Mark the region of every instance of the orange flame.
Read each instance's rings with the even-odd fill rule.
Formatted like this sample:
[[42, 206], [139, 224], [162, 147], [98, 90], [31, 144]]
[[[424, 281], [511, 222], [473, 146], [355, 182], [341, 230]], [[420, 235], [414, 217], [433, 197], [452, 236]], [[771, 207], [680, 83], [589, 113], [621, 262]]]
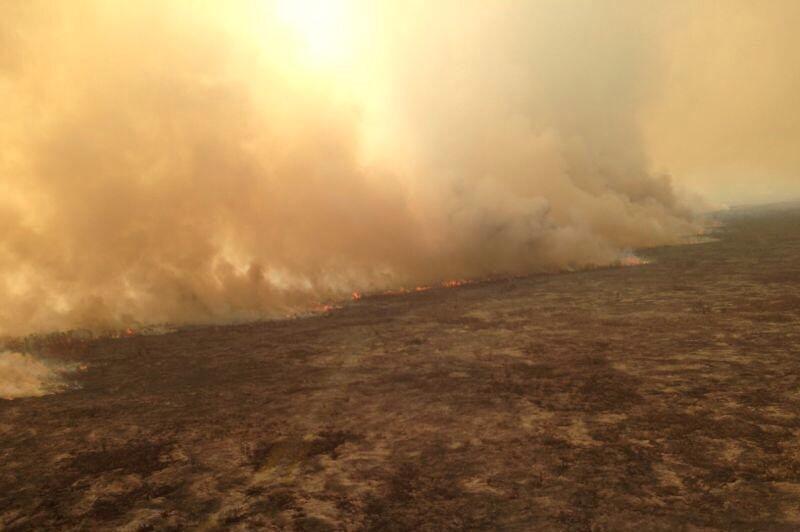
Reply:
[[645, 265], [649, 263], [649, 261], [641, 258], [634, 255], [629, 255], [620, 259], [619, 264], [624, 267], [637, 266]]
[[[478, 282], [478, 280], [460, 279], [451, 280], [443, 281], [435, 285], [421, 285], [410, 289], [404, 287], [387, 289], [381, 292], [380, 295], [387, 296], [397, 296], [412, 293], [419, 293], [426, 292], [438, 287], [449, 288], [453, 288]], [[360, 292], [352, 292], [352, 300], [359, 300], [363, 298], [363, 294]]]

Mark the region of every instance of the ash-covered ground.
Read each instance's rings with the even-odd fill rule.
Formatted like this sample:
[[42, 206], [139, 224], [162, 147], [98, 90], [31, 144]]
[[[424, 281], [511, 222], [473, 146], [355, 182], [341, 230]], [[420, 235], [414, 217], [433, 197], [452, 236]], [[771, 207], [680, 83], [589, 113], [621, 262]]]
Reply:
[[74, 375], [78, 388], [50, 396], [0, 401], [0, 529], [11, 530], [685, 530], [800, 530], [800, 208], [728, 214], [717, 241], [643, 251], [652, 262], [643, 266], [537, 276], [392, 297], [367, 297], [321, 317], [232, 326], [189, 328], [168, 334], [51, 345], [45, 355], [88, 368]]

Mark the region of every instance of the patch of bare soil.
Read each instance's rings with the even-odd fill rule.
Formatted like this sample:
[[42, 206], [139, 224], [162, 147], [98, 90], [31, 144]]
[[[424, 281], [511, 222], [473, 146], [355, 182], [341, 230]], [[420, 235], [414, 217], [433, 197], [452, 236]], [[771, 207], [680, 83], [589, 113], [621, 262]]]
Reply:
[[49, 344], [48, 358], [88, 364], [76, 386], [58, 395], [0, 401], [0, 530], [316, 530], [800, 530], [800, 212], [786, 210], [728, 217], [725, 226], [704, 243], [642, 251], [648, 265], [491, 282], [390, 297], [367, 297], [323, 316], [277, 322], [183, 329], [163, 335]]

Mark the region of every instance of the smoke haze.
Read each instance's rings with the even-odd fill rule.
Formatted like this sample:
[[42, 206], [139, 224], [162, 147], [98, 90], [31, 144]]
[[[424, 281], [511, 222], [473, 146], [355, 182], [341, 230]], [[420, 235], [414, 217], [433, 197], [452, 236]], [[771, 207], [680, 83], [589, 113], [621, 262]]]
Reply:
[[0, 351], [0, 399], [12, 399], [26, 397], [37, 397], [63, 390], [66, 386], [62, 374], [74, 368], [56, 364], [52, 364], [27, 354], [5, 351]]
[[769, 202], [800, 198], [800, 108], [796, 94], [800, 93], [800, 39], [796, 30], [800, 21], [800, 3], [790, 0], [769, 0], [757, 3], [744, 0], [698, 2], [686, 0], [675, 3], [666, 20], [671, 29], [665, 42], [658, 87], [651, 96], [644, 120], [648, 148], [655, 165], [666, 169], [713, 202], [742, 203]]
[[[795, 190], [797, 110], [783, 81], [780, 55], [763, 69], [777, 95], [749, 87], [741, 98], [786, 108], [780, 134], [770, 129], [771, 120], [752, 109], [737, 115], [738, 88], [720, 89], [728, 60], [702, 51], [726, 49], [740, 37], [724, 25], [728, 4], [785, 29], [751, 55], [753, 61], [788, 48], [795, 38], [781, 16], [799, 11], [791, 2], [713, 4], [715, 19], [690, 7], [693, 3], [548, 1], [519, 3], [300, 1], [185, 2], [78, 0], [69, 2], [4, 2], [0, 13], [0, 335], [79, 327], [125, 327], [148, 323], [225, 321], [282, 315], [359, 290], [374, 290], [456, 278], [565, 269], [612, 263], [633, 248], [674, 242], [699, 228], [692, 212], [704, 204], [693, 192], [711, 193], [729, 174], [744, 185], [777, 176], [772, 196]], [[719, 139], [737, 117], [760, 128]], [[705, 94], [713, 105], [705, 112], [692, 95]], [[672, 165], [691, 179], [666, 177]], [[713, 24], [717, 32], [705, 37], [703, 24]], [[693, 80], [684, 93], [680, 80]]]

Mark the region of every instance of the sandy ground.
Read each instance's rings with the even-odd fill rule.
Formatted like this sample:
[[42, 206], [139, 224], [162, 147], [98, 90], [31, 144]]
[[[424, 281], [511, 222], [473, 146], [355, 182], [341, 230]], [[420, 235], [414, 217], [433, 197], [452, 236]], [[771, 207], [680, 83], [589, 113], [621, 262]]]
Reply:
[[800, 210], [745, 212], [729, 218], [717, 241], [645, 251], [654, 262], [644, 266], [537, 276], [392, 297], [367, 297], [321, 317], [233, 326], [189, 328], [162, 335], [51, 344], [47, 355], [69, 364], [86, 363], [87, 369], [73, 377], [80, 388], [49, 396], [0, 401], [0, 529], [11, 530], [625, 530], [800, 530]]

